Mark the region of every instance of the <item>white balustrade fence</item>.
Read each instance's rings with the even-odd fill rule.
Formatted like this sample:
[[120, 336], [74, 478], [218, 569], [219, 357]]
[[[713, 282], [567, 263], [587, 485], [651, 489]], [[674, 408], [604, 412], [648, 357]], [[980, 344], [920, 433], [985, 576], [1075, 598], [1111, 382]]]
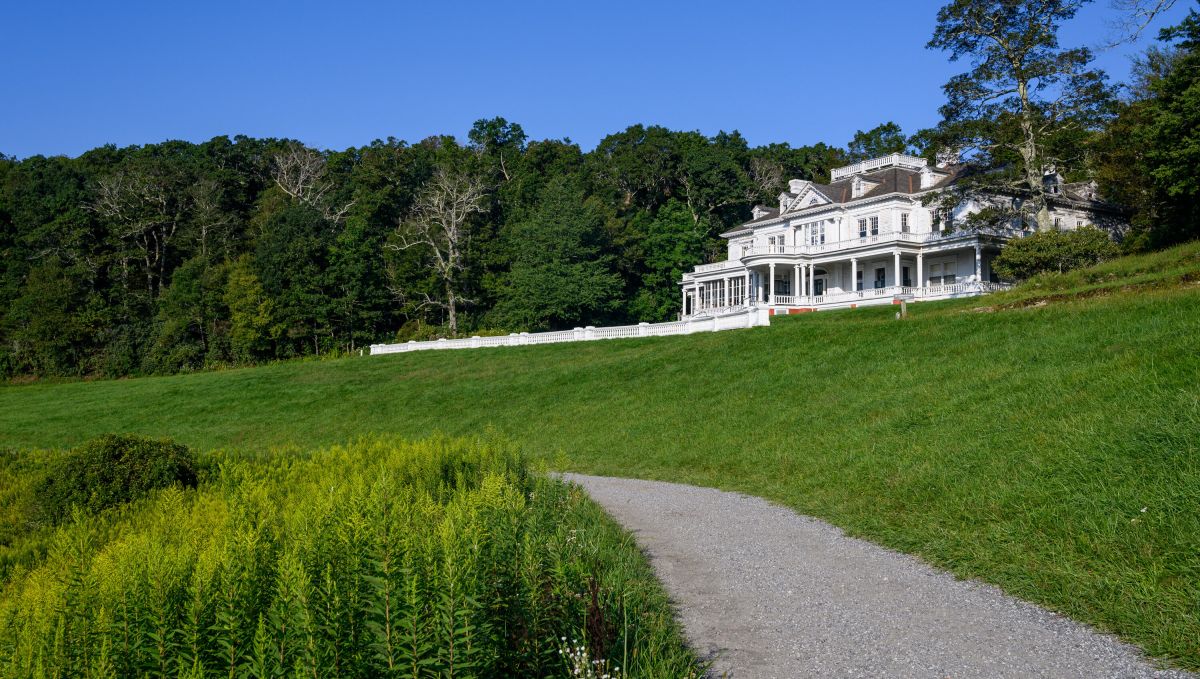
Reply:
[[[824, 254], [868, 246], [906, 243], [919, 244], [929, 244], [953, 241], [957, 239], [969, 239], [979, 235], [986, 235], [1010, 238], [1018, 237], [1027, 234], [1022, 229], [1008, 227], [984, 227], [979, 229], [925, 233], [913, 233], [901, 231], [887, 231], [876, 234], [836, 241], [791, 245], [751, 245], [743, 247], [743, 258], [767, 255], [815, 255]], [[707, 273], [728, 269], [741, 268], [744, 263], [741, 258], [694, 266], [693, 271], [684, 273], [684, 280], [692, 280], [696, 274]]]
[[635, 325], [621, 326], [576, 328], [572, 330], [535, 333], [516, 333], [500, 336], [476, 337], [390, 344], [376, 344], [370, 346], [369, 355], [400, 353], [412, 351], [534, 345], [542, 344], [613, 339], [681, 335], [769, 325], [769, 311], [765, 308], [749, 307], [715, 310], [680, 321], [651, 324], [643, 323]]

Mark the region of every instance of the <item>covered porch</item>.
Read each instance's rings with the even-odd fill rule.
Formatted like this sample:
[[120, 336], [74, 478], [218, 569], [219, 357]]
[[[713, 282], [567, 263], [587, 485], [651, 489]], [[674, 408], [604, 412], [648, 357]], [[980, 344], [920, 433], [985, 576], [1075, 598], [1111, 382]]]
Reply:
[[869, 252], [841, 258], [780, 257], [746, 262], [738, 268], [730, 267], [686, 283], [682, 289], [684, 317], [751, 305], [764, 305], [779, 313], [875, 304], [888, 304], [901, 295], [917, 300], [940, 299], [981, 294], [1001, 287], [991, 269], [991, 263], [999, 249], [976, 243], [972, 246], [931, 250], [921, 249]]

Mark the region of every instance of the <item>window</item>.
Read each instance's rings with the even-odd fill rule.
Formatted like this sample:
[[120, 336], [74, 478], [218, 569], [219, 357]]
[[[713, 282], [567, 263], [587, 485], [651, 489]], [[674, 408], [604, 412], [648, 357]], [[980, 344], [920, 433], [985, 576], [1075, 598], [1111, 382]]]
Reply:
[[877, 289], [885, 288], [886, 276], [885, 268], [879, 267], [874, 270], [874, 287]]
[[859, 237], [864, 239], [867, 235], [867, 221], [864, 217], [858, 220], [859, 232]]
[[879, 220], [878, 216], [871, 216], [870, 219], [870, 234], [874, 236], [879, 234]]
[[955, 283], [957, 265], [955, 261], [946, 262], [933, 264], [930, 269], [929, 285], [947, 285]]
[[1057, 229], [1061, 229], [1062, 224], [1062, 220], [1061, 217], [1055, 217], [1054, 220], [1054, 228]]
[[860, 268], [856, 273], [855, 289], [858, 291], [863, 291], [863, 272]]
[[809, 230], [811, 245], [825, 244], [825, 226], [824, 222], [819, 222], [806, 225]]
[[902, 285], [905, 287], [912, 287], [912, 281], [910, 275], [910, 268], [906, 266], [902, 268]]
[[939, 231], [950, 232], [953, 228], [953, 215], [952, 211], [947, 209], [936, 212], [934, 216], [934, 225], [936, 230]]
[[910, 229], [909, 222], [909, 213], [901, 213], [900, 218], [900, 229], [902, 233], [908, 233]]

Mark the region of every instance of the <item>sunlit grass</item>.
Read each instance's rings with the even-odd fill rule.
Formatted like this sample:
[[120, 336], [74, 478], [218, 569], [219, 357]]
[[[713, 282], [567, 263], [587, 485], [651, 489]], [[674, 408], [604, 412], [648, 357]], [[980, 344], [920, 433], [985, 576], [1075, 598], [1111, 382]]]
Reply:
[[471, 435], [491, 426], [533, 453], [578, 471], [671, 480], [740, 490], [775, 500], [967, 576], [980, 578], [1137, 642], [1151, 652], [1200, 670], [1200, 290], [1200, 246], [1193, 244], [1162, 253], [1112, 262], [1091, 271], [1048, 277], [996, 297], [910, 305], [911, 318], [896, 322], [889, 307], [778, 318], [771, 327], [682, 337], [482, 350], [426, 352], [175, 377], [0, 388], [0, 446], [61, 447], [110, 430], [169, 436], [198, 448], [260, 449], [291, 444], [324, 445], [375, 432], [422, 436], [434, 431]]

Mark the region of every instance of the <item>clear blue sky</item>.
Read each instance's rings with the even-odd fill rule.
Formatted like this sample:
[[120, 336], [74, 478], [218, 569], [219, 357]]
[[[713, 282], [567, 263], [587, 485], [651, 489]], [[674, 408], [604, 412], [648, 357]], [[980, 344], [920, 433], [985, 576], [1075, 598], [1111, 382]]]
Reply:
[[[854, 132], [893, 119], [908, 132], [936, 123], [943, 81], [961, 68], [925, 48], [940, 2], [640, 2], [356, 2], [257, 1], [55, 2], [48, 0], [6, 0], [0, 7], [0, 93], [0, 152], [21, 157], [37, 154], [76, 154], [105, 143], [128, 145], [179, 139], [202, 141], [220, 134], [291, 137], [322, 148], [342, 148], [392, 136], [413, 142], [439, 132], [464, 138], [475, 118], [501, 116], [521, 124], [533, 139], [569, 137], [589, 150], [605, 135], [639, 122], [708, 133], [738, 129], [755, 145], [774, 141], [845, 144]], [[1099, 44], [1109, 35], [1109, 0], [1097, 0], [1065, 33], [1064, 44]], [[1116, 80], [1126, 79], [1130, 55], [1150, 44], [1149, 35], [1137, 45], [1103, 53], [1100, 63]], [[1180, 6], [1154, 28], [1176, 22], [1194, 2], [1180, 0]]]

